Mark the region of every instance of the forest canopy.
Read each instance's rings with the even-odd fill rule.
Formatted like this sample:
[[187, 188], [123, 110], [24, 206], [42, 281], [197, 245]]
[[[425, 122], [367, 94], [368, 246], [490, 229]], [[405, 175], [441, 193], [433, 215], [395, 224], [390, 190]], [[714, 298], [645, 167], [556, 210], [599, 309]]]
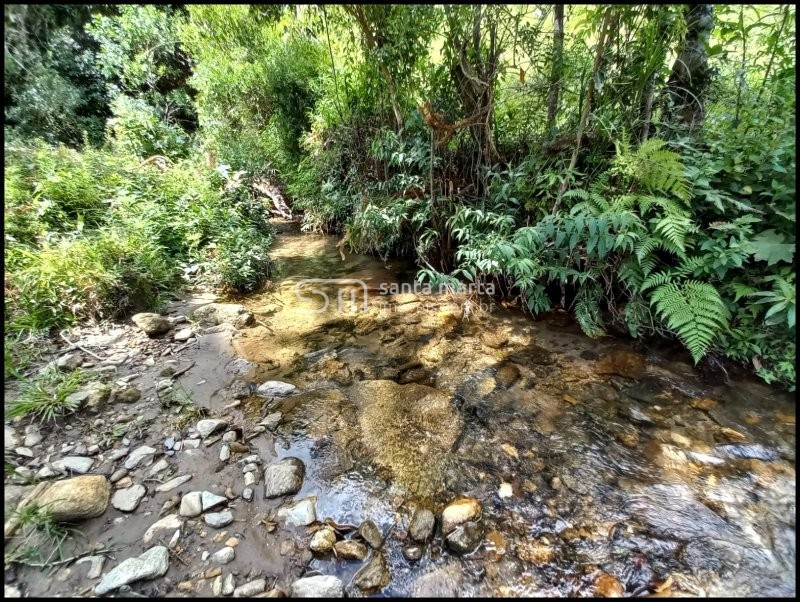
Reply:
[[307, 230], [340, 234], [352, 250], [416, 260], [420, 283], [493, 285], [497, 295], [516, 301], [534, 316], [559, 308], [570, 311], [588, 336], [616, 335], [677, 341], [698, 364], [752, 370], [767, 382], [795, 388], [795, 7], [791, 5], [542, 5], [5, 5], [5, 278], [6, 372], [19, 362], [18, 343], [79, 320], [114, 316], [156, 306], [182, 282], [203, 280], [235, 292], [256, 290], [270, 274], [268, 210], [252, 191], [252, 182], [268, 182], [279, 189]]

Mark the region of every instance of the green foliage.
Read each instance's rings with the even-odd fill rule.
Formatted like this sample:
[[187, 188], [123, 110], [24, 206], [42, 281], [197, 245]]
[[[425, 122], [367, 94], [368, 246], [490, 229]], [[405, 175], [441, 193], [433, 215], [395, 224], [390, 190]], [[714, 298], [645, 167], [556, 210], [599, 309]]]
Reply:
[[83, 535], [79, 530], [59, 522], [54, 519], [52, 512], [47, 505], [40, 505], [34, 502], [21, 509], [15, 509], [10, 513], [18, 522], [22, 535], [5, 558], [5, 562], [12, 563], [29, 564], [35, 566], [46, 567], [60, 563], [64, 560], [64, 545], [68, 539]]
[[169, 124], [160, 110], [148, 104], [143, 99], [133, 98], [120, 93], [111, 104], [112, 118], [108, 120], [113, 147], [123, 153], [146, 159], [156, 154], [175, 159], [188, 154], [188, 137], [185, 131], [176, 125]]
[[70, 400], [69, 395], [77, 391], [80, 386], [87, 381], [85, 374], [79, 371], [61, 372], [56, 368], [52, 367], [47, 369], [44, 373], [29, 380], [23, 380], [22, 390], [19, 396], [6, 406], [6, 414], [9, 418], [20, 417], [30, 417], [41, 422], [53, 421], [57, 418], [76, 411], [79, 406], [79, 402]]

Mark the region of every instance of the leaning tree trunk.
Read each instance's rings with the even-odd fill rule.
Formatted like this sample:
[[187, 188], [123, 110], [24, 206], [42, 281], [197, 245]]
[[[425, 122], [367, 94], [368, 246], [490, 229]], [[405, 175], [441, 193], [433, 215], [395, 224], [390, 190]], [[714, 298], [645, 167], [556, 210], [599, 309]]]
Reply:
[[551, 135], [553, 131], [557, 112], [562, 74], [564, 35], [564, 5], [554, 5], [554, 29], [552, 66], [547, 105], [547, 132]]
[[704, 118], [704, 96], [712, 75], [708, 63], [707, 46], [714, 25], [713, 16], [713, 7], [710, 3], [684, 6], [684, 16], [687, 32], [676, 59], [667, 84], [667, 92], [669, 104], [668, 109], [672, 121], [682, 123], [692, 128], [700, 126]]

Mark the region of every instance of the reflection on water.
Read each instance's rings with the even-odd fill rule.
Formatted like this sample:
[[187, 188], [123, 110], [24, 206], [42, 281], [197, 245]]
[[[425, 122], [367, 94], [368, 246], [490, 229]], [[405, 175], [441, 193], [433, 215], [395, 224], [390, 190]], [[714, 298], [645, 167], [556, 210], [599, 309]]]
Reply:
[[[562, 316], [535, 322], [518, 312], [496, 307], [490, 312], [464, 310], [467, 295], [385, 294], [384, 283], [412, 282], [415, 268], [399, 261], [385, 265], [369, 256], [348, 255], [343, 262], [333, 237], [283, 233], [272, 250], [279, 270], [273, 287], [243, 300], [257, 315], [259, 327], [242, 331], [233, 341], [238, 354], [260, 364], [258, 377], [288, 380], [305, 393], [270, 404], [263, 412], [281, 411], [285, 416], [277, 434], [276, 452], [302, 458], [309, 472], [299, 496], [317, 495], [318, 517], [355, 525], [370, 518], [382, 528], [393, 582], [381, 595], [644, 595], [660, 590], [660, 595], [795, 595], [795, 534], [794, 403], [789, 396], [752, 382], [713, 387], [704, 384], [688, 364], [655, 351], [635, 355], [626, 341], [590, 340]], [[408, 562], [401, 553], [411, 511], [419, 504], [437, 511], [461, 494], [476, 497], [483, 506], [484, 541], [476, 552], [461, 558], [445, 550], [438, 535], [418, 562]], [[295, 295], [295, 284], [305, 278], [342, 278], [363, 280], [368, 290], [368, 310], [337, 313], [335, 301], [324, 311]], [[310, 567], [350, 579], [361, 564], [329, 559], [314, 559]], [[336, 299], [336, 285], [319, 288]]]

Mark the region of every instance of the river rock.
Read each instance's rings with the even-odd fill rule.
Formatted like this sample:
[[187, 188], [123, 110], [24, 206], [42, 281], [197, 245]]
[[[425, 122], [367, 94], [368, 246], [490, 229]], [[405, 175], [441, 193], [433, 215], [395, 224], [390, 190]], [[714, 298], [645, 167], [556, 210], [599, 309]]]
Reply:
[[235, 557], [235, 550], [231, 547], [226, 546], [218, 551], [211, 555], [211, 562], [219, 564], [227, 564], [232, 561]]
[[194, 331], [190, 328], [184, 328], [175, 333], [174, 338], [175, 342], [185, 342], [191, 338], [195, 335]]
[[275, 397], [285, 397], [293, 394], [297, 391], [297, 387], [294, 385], [280, 381], [267, 381], [258, 386], [256, 393], [259, 396], [268, 398]]
[[172, 323], [166, 317], [153, 313], [138, 313], [131, 318], [134, 323], [149, 336], [155, 336], [169, 331], [172, 327]]
[[646, 373], [646, 362], [644, 356], [628, 351], [614, 351], [601, 358], [595, 365], [595, 372], [598, 374], [611, 374], [633, 379], [639, 379]]
[[249, 502], [253, 500], [254, 498], [254, 491], [251, 487], [247, 487], [243, 489], [242, 493], [242, 497], [245, 501]]
[[232, 514], [228, 509], [220, 512], [204, 514], [203, 518], [206, 524], [214, 528], [222, 528], [232, 523], [234, 519]]
[[236, 304], [212, 303], [198, 308], [192, 312], [191, 317], [194, 321], [198, 322], [201, 327], [213, 327], [224, 323], [233, 325], [237, 329], [244, 328], [253, 324], [256, 321], [253, 315], [244, 305]]
[[276, 428], [280, 422], [283, 416], [281, 412], [274, 412], [269, 414], [262, 420], [260, 424], [264, 425], [268, 430], [272, 430]]
[[285, 521], [288, 525], [297, 526], [308, 526], [316, 520], [316, 514], [315, 507], [316, 497], [309, 497], [288, 506], [278, 509], [277, 514], [278, 518]]
[[205, 512], [213, 508], [223, 505], [227, 504], [227, 498], [207, 491], [202, 491], [201, 497], [202, 511]]
[[63, 371], [73, 371], [81, 367], [83, 360], [82, 356], [78, 353], [68, 353], [57, 359], [56, 364], [59, 369]]
[[221, 591], [223, 595], [228, 596], [234, 593], [235, 587], [235, 582], [233, 574], [228, 574], [223, 581]]
[[379, 549], [383, 543], [383, 535], [379, 527], [371, 520], [365, 520], [359, 527], [358, 531], [360, 536], [374, 549]]
[[335, 543], [334, 547], [334, 551], [337, 557], [346, 560], [363, 560], [367, 555], [367, 548], [359, 542], [352, 540], [343, 540]]
[[467, 554], [475, 550], [482, 541], [484, 531], [482, 523], [473, 521], [469, 521], [457, 526], [446, 538], [446, 545], [452, 551], [458, 554]]
[[309, 548], [314, 552], [321, 554], [325, 554], [331, 551], [336, 542], [336, 533], [330, 526], [325, 526], [315, 532], [310, 541]]
[[220, 449], [219, 456], [220, 461], [225, 462], [230, 459], [231, 453], [230, 446], [226, 444], [223, 444]]
[[228, 425], [227, 421], [219, 419], [205, 419], [198, 422], [196, 428], [197, 432], [200, 434], [201, 438], [205, 438], [221, 430], [225, 429]]
[[354, 582], [357, 587], [367, 593], [373, 593], [383, 589], [389, 584], [391, 578], [388, 566], [383, 555], [377, 552], [368, 563], [358, 571], [354, 577]]
[[481, 514], [481, 504], [477, 499], [469, 497], [465, 497], [454, 500], [442, 511], [442, 531], [443, 535], [447, 535], [453, 531], [458, 525], [471, 521], [477, 520]]
[[82, 564], [89, 563], [90, 567], [86, 576], [87, 579], [96, 579], [100, 577], [107, 557], [100, 555], [96, 555], [94, 556], [88, 556], [78, 559], [75, 564], [76, 566]]
[[125, 389], [115, 390], [112, 401], [130, 404], [138, 401], [141, 397], [141, 392], [136, 387], [130, 387]]
[[141, 464], [150, 460], [157, 451], [156, 449], [148, 446], [141, 446], [134, 450], [129, 454], [124, 463], [124, 467], [131, 471], [136, 468]]
[[130, 583], [145, 579], [151, 579], [163, 576], [169, 570], [169, 553], [167, 548], [163, 546], [155, 546], [142, 554], [138, 557], [126, 559], [104, 576], [94, 590], [95, 595], [103, 595]]
[[405, 559], [409, 561], [418, 561], [422, 556], [424, 552], [424, 546], [414, 544], [403, 547], [402, 552]]
[[303, 482], [305, 470], [305, 465], [299, 458], [291, 457], [287, 457], [270, 465], [265, 470], [264, 476], [265, 480], [265, 498], [273, 498], [296, 493], [301, 487]]
[[299, 579], [292, 584], [291, 589], [291, 597], [296, 598], [340, 598], [344, 597], [344, 585], [340, 579], [331, 575], [316, 575], [318, 576], [307, 577]]
[[121, 489], [115, 492], [111, 499], [112, 505], [117, 509], [124, 512], [133, 512], [137, 507], [146, 494], [146, 488], [140, 484], [135, 484], [125, 489]]
[[413, 514], [408, 529], [411, 539], [421, 543], [427, 541], [433, 534], [435, 523], [435, 516], [430, 510], [423, 508], [417, 508]]
[[4, 425], [4, 449], [13, 449], [19, 445], [19, 439], [16, 434], [14, 428], [9, 425]]
[[69, 471], [74, 473], [83, 474], [88, 473], [94, 463], [94, 459], [80, 456], [68, 456], [53, 462], [52, 463], [53, 468], [60, 471]]
[[183, 525], [183, 520], [176, 514], [171, 514], [154, 523], [148, 528], [143, 537], [143, 544], [147, 546], [170, 533], [181, 529]]
[[174, 478], [164, 483], [157, 486], [156, 489], [157, 492], [166, 492], [171, 490], [191, 480], [192, 475], [182, 475]]
[[264, 591], [266, 587], [266, 580], [262, 578], [247, 583], [235, 588], [233, 592], [233, 598], [244, 597], [252, 597]]
[[503, 388], [509, 388], [520, 378], [520, 370], [515, 364], [507, 363], [499, 367], [496, 374], [495, 379], [498, 385]]
[[191, 518], [199, 516], [203, 512], [202, 501], [202, 492], [194, 491], [186, 494], [182, 497], [179, 512], [180, 516]]
[[110, 497], [110, 486], [105, 476], [97, 475], [81, 476], [55, 482], [49, 485], [36, 500], [38, 505], [47, 507], [56, 521], [75, 521], [97, 517], [104, 513], [108, 505]]

